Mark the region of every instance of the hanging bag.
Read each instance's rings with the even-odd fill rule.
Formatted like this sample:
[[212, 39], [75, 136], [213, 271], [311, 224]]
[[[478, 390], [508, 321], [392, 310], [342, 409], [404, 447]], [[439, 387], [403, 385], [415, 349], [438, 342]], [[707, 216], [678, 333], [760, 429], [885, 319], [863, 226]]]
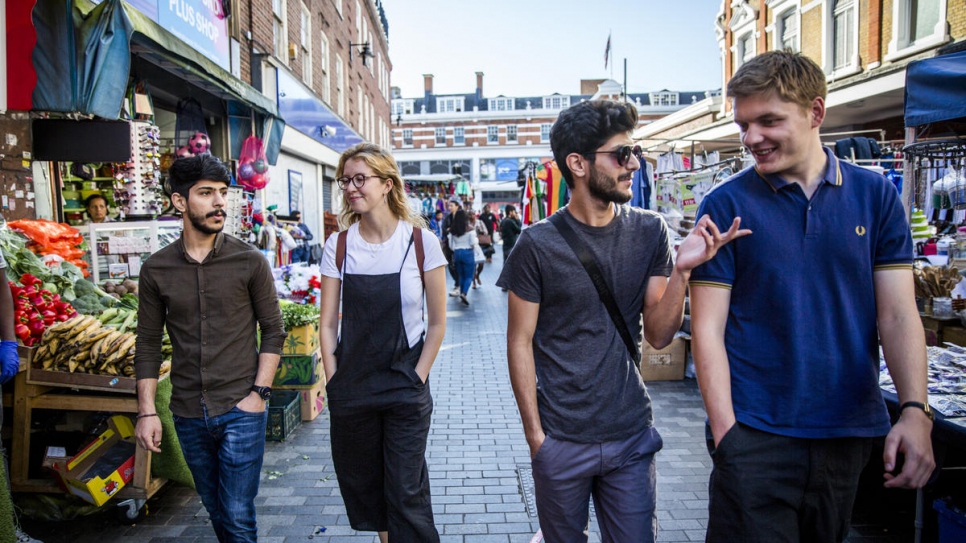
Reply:
[[252, 191], [264, 188], [270, 181], [266, 156], [262, 140], [254, 136], [250, 136], [243, 141], [241, 154], [239, 158], [238, 175], [238, 182], [247, 190]]

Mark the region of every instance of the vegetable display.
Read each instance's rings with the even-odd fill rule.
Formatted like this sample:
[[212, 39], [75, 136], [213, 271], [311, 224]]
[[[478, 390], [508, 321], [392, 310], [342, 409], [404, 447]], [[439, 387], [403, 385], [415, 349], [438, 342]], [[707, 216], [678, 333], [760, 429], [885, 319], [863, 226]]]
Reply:
[[284, 300], [280, 300], [280, 305], [284, 328], [287, 333], [295, 328], [313, 323], [319, 321], [320, 309], [316, 306], [312, 304], [302, 304], [291, 302]]
[[79, 268], [85, 277], [89, 275], [86, 269], [89, 265], [81, 259], [85, 252], [81, 247], [84, 242], [82, 234], [76, 229], [65, 223], [59, 223], [43, 219], [25, 219], [9, 222], [7, 226], [22, 233], [32, 242], [27, 245], [27, 249], [44, 256], [55, 255]]
[[71, 304], [62, 300], [60, 295], [54, 294], [43, 288], [43, 282], [38, 278], [30, 274], [23, 274], [20, 278], [20, 283], [24, 286], [19, 286], [13, 282], [9, 282], [14, 301], [14, 311], [15, 333], [22, 344], [29, 347], [37, 343], [49, 327], [69, 320], [78, 314]]

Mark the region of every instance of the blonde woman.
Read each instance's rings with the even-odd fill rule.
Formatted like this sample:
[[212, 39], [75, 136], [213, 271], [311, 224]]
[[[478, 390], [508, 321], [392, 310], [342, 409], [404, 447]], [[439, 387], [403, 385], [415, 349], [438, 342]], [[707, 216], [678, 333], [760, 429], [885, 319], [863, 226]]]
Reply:
[[[330, 434], [334, 466], [351, 525], [355, 530], [379, 532], [380, 541], [439, 542], [439, 536], [434, 524], [425, 452], [433, 405], [428, 378], [445, 333], [445, 261], [438, 238], [410, 211], [397, 164], [387, 150], [364, 142], [349, 149], [342, 155], [336, 172], [344, 209], [339, 218], [347, 231], [331, 235], [326, 242], [321, 267], [321, 342], [331, 420]], [[424, 255], [421, 271], [416, 254], [420, 238]], [[424, 308], [429, 319], [423, 323]]]

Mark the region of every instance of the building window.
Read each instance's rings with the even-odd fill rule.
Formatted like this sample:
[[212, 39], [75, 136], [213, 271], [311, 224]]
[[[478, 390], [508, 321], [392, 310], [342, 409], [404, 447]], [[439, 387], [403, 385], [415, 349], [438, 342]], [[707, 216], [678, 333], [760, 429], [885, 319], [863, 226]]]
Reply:
[[344, 70], [342, 56], [337, 56], [336, 59], [335, 71], [336, 85], [336, 101], [337, 113], [345, 120], [345, 103], [344, 80]]
[[855, 14], [856, 8], [856, 0], [835, 0], [832, 16], [832, 70], [836, 71], [846, 69], [853, 65], [856, 48], [855, 42], [857, 37], [855, 30], [856, 18]]
[[798, 39], [799, 33], [799, 24], [798, 13], [796, 9], [790, 9], [779, 15], [778, 18], [779, 26], [777, 36], [779, 37], [780, 49], [796, 52], [799, 51]]
[[286, 0], [272, 0], [273, 28], [274, 45], [275, 49], [275, 56], [281, 60], [286, 65], [288, 65], [288, 45], [286, 25]]
[[554, 95], [554, 96], [543, 97], [543, 109], [552, 109], [556, 110], [568, 108], [570, 104], [570, 97], [566, 96]]
[[498, 143], [499, 139], [498, 138], [498, 126], [487, 126], [487, 143]]
[[324, 34], [321, 34], [319, 51], [321, 72], [322, 74], [322, 100], [328, 104], [331, 104], [330, 98], [329, 65], [329, 46], [327, 38]]
[[333, 2], [340, 17], [340, 18], [344, 18], [343, 8], [343, 4], [344, 0], [333, 0]]
[[454, 145], [465, 145], [465, 130], [463, 126], [454, 127]]
[[302, 58], [302, 80], [311, 88], [313, 88], [312, 58], [311, 25], [311, 14], [307, 6], [303, 3], [301, 6], [301, 16], [300, 21], [301, 25], [300, 42]]
[[446, 139], [445, 134], [446, 130], [445, 127], [438, 127], [434, 129], [435, 141], [436, 145], [445, 145]]
[[649, 94], [650, 101], [650, 105], [655, 106], [674, 106], [678, 105], [679, 101], [678, 93], [674, 92], [659, 92]]
[[507, 128], [507, 142], [518, 142], [517, 131], [517, 125], [508, 125]]
[[892, 39], [888, 46], [888, 54], [886, 59], [890, 60], [915, 53], [949, 41], [947, 19], [947, 0], [893, 0], [893, 26]]
[[437, 98], [437, 113], [444, 113], [459, 112], [463, 111], [464, 99], [463, 97], [452, 97], [448, 98]]
[[409, 115], [413, 113], [415, 100], [411, 99], [396, 99], [391, 102], [392, 117], [395, 117], [401, 115]]
[[413, 146], [413, 133], [412, 129], [403, 129], [403, 146]]
[[541, 125], [540, 129], [541, 133], [541, 142], [544, 143], [549, 142], [550, 138], [551, 124], [545, 123]]
[[754, 41], [752, 32], [747, 33], [738, 37], [736, 41], [735, 52], [735, 71], [748, 60], [754, 57]]
[[511, 111], [515, 109], [514, 102], [514, 98], [498, 97], [499, 98], [488, 99], [488, 109], [491, 111]]

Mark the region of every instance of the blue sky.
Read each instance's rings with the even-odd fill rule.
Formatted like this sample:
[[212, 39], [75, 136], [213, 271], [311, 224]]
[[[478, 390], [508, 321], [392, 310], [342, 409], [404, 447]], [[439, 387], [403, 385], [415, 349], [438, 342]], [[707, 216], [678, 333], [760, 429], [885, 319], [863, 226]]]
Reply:
[[[623, 82], [623, 58], [628, 58], [627, 86], [631, 93], [661, 90], [700, 91], [722, 87], [720, 56], [713, 25], [723, 0], [382, 0], [389, 24], [389, 55], [393, 65], [390, 84], [400, 87], [403, 98], [423, 96], [423, 74], [433, 74], [435, 93], [472, 92], [475, 88], [475, 72], [484, 71], [484, 96], [528, 96], [554, 93], [578, 94], [580, 80], [610, 77]], [[608, 33], [612, 34], [611, 65], [604, 69], [604, 54]]]

